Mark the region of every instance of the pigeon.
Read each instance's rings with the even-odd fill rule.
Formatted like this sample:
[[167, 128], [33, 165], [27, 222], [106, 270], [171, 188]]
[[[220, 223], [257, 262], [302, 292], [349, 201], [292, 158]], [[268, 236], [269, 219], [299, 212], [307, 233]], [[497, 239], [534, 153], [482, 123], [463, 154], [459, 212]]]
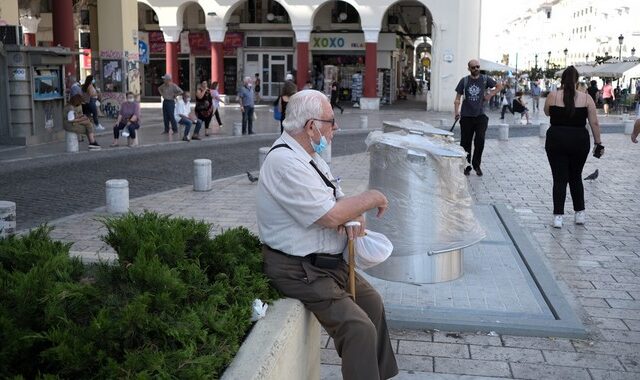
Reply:
[[584, 178], [584, 180], [594, 180], [598, 177], [599, 173], [598, 169], [596, 169], [593, 173]]
[[251, 183], [254, 183], [258, 181], [258, 177], [257, 176], [253, 176], [248, 170], [246, 173], [248, 178]]

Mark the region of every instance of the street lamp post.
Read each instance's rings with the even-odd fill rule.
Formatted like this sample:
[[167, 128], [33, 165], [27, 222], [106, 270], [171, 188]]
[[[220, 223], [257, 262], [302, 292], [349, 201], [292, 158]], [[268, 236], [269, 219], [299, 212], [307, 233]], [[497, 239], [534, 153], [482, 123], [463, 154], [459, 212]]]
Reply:
[[585, 59], [587, 64], [589, 61], [589, 54], [586, 54]]
[[566, 61], [564, 63], [566, 68], [567, 64], [567, 58], [568, 50], [566, 47], [563, 52], [564, 52], [565, 60]]
[[634, 57], [635, 57], [636, 50], [634, 46], [631, 50], [631, 56]]
[[621, 51], [624, 38], [624, 37], [621, 33], [619, 37], [618, 36], [619, 46], [619, 59], [621, 62]]
[[550, 66], [551, 51], [548, 51], [547, 55], [548, 54], [547, 66], [547, 70], [549, 70]]

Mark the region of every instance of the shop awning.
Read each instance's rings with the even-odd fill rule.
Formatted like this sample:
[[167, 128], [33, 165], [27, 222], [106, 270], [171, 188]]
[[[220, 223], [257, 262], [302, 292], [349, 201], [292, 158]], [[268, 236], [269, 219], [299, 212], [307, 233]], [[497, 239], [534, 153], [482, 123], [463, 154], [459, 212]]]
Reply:
[[517, 70], [516, 69], [509, 66], [498, 63], [483, 59], [480, 59], [479, 62], [480, 62], [481, 70], [489, 72], [506, 72], [511, 71], [515, 72]]
[[[577, 69], [577, 70], [580, 76], [588, 76], [586, 77], [594, 76], [593, 72], [597, 67], [594, 62], [593, 64], [588, 63], [590, 64], [584, 63], [586, 64], [577, 64], [573, 66]], [[561, 77], [563, 72], [564, 72], [564, 68], [555, 72], [555, 76], [557, 77]]]
[[605, 63], [595, 67], [591, 74], [591, 76], [605, 77], [618, 78], [625, 76], [626, 77], [635, 77], [640, 76], [640, 61], [627, 61], [625, 62], [619, 62]]

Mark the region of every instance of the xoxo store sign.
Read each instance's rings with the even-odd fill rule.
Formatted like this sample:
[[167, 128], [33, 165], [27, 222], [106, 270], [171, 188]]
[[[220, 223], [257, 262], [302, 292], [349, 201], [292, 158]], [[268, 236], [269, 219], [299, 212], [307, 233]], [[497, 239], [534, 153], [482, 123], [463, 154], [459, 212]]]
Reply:
[[309, 41], [310, 50], [356, 50], [365, 50], [364, 37], [364, 33], [312, 33]]

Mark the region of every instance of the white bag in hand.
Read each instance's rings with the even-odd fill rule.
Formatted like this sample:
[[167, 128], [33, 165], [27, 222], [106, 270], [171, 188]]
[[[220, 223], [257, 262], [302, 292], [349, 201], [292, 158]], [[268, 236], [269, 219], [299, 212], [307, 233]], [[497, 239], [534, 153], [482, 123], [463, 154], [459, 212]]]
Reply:
[[[383, 262], [390, 256], [393, 250], [393, 245], [389, 239], [383, 234], [368, 230], [365, 230], [365, 236], [359, 237], [355, 240], [355, 263], [357, 268], [362, 269], [370, 268]], [[343, 257], [346, 262], [348, 262], [348, 245], [343, 252]]]

